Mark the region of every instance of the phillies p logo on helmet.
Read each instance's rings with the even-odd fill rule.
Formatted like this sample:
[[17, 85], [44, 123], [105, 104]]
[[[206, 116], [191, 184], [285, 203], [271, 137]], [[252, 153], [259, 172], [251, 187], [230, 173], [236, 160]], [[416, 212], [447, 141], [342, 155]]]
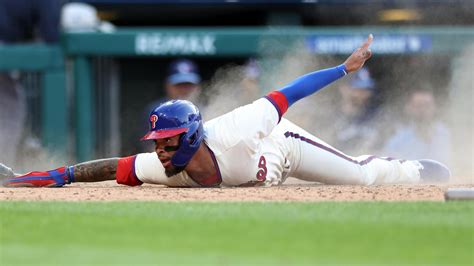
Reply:
[[150, 125], [152, 130], [155, 129], [157, 120], [158, 120], [158, 116], [156, 114], [152, 114], [154, 115], [151, 115], [149, 119], [150, 121]]

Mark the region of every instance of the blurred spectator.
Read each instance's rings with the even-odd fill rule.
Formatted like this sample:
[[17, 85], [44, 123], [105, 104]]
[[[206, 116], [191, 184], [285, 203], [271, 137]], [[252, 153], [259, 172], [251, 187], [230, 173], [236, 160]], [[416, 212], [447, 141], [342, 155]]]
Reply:
[[199, 73], [197, 65], [193, 61], [186, 59], [178, 59], [170, 64], [168, 68], [168, 75], [165, 84], [165, 96], [148, 104], [146, 110], [146, 117], [155, 108], [166, 101], [174, 99], [182, 99], [196, 102], [201, 90], [201, 77]]
[[399, 158], [414, 159], [424, 158], [437, 160], [447, 164], [451, 163], [449, 161], [451, 147], [450, 138], [450, 133], [447, 127], [437, 117], [437, 107], [433, 93], [428, 90], [416, 90], [409, 95], [404, 108], [405, 119], [405, 123], [399, 125], [396, 130], [393, 136], [389, 138], [384, 148], [384, 153], [390, 156]]
[[331, 118], [329, 127], [332, 132], [332, 139], [334, 146], [346, 152], [351, 155], [357, 155], [362, 150], [365, 152], [371, 152], [377, 149], [379, 132], [378, 132], [375, 119], [378, 115], [378, 110], [372, 104], [372, 99], [375, 92], [375, 83], [366, 67], [362, 69], [348, 77], [347, 82], [339, 87], [340, 98], [339, 103], [333, 111], [329, 114]]
[[[58, 41], [59, 37], [59, 16], [61, 5], [61, 0], [0, 0], [0, 45], [6, 45], [42, 41], [48, 43], [54, 43]], [[9, 73], [3, 72], [0, 77], [0, 162], [15, 166], [18, 151], [24, 130], [26, 113], [26, 100], [22, 89], [19, 82], [19, 74], [14, 72]]]
[[13, 43], [32, 42], [40, 40], [47, 43], [56, 43], [59, 38], [59, 19], [61, 4], [62, 0], [4, 0], [0, 0], [0, 41], [4, 43]]

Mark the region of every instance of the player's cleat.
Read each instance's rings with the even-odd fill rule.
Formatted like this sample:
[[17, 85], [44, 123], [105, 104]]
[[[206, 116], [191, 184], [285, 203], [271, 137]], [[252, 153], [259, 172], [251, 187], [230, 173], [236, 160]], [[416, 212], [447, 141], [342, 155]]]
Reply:
[[71, 168], [62, 167], [57, 169], [45, 172], [31, 172], [24, 175], [19, 176], [6, 179], [2, 182], [4, 187], [61, 187], [72, 182], [73, 181], [73, 177]]
[[439, 162], [432, 160], [426, 159], [425, 159], [418, 160], [422, 167], [419, 171], [420, 171], [420, 174], [421, 182], [426, 183], [444, 183], [448, 182], [451, 175], [450, 170], [444, 165]]

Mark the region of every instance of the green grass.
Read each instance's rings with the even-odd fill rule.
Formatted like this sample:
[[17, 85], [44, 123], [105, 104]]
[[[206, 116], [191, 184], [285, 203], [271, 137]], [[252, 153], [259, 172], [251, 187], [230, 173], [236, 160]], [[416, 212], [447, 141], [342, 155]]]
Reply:
[[451, 265], [460, 264], [473, 265], [474, 241], [474, 204], [470, 202], [426, 203], [214, 203], [174, 203], [146, 202], [90, 203], [40, 202], [0, 202], [1, 229], [0, 234], [0, 265], [23, 264], [102, 264], [117, 263], [130, 265], [143, 264], [197, 264], [204, 265], [255, 264], [280, 265], [300, 264], [421, 265]]

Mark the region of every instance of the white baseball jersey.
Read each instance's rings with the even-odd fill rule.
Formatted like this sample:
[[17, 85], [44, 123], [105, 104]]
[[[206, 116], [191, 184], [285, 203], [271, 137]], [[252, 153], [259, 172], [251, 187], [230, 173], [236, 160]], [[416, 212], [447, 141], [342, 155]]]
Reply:
[[[337, 150], [285, 119], [280, 119], [278, 106], [266, 98], [261, 98], [251, 104], [240, 107], [230, 112], [205, 123], [204, 128], [205, 136], [204, 141], [210, 149], [217, 172], [221, 179], [221, 186], [275, 185], [280, 184], [290, 175], [301, 179], [332, 184], [364, 184], [417, 182], [419, 178], [419, 171], [420, 165], [415, 161], [402, 161], [370, 156], [350, 157]], [[166, 177], [164, 168], [159, 161], [156, 152], [138, 154], [135, 163], [135, 173], [138, 179], [144, 183], [163, 184], [168, 186], [189, 187], [200, 186], [184, 171], [171, 177]]]

